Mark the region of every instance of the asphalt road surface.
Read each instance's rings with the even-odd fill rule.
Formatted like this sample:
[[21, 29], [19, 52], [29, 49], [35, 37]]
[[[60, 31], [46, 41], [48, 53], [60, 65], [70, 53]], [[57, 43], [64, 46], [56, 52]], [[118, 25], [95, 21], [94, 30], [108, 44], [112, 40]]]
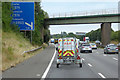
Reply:
[[56, 61], [57, 57], [56, 56], [51, 67], [47, 75], [47, 78], [118, 78], [118, 55], [116, 54], [103, 54], [103, 50], [101, 49], [96, 49], [98, 50], [93, 50], [93, 53], [80, 53], [81, 57], [83, 60], [83, 67], [81, 68], [79, 68], [79, 65], [75, 64], [68, 65], [70, 64], [63, 65], [60, 65], [60, 68], [56, 68]]
[[3, 78], [118, 78], [118, 54], [104, 54], [102, 49], [93, 50], [93, 53], [78, 53], [80, 54], [83, 61], [83, 67], [81, 68], [80, 69], [78, 64], [65, 64], [60, 65], [60, 68], [56, 68], [57, 53], [57, 51], [55, 55], [55, 47], [52, 45], [51, 45], [44, 50], [38, 54], [27, 60], [17, 65], [17, 66], [3, 72]]

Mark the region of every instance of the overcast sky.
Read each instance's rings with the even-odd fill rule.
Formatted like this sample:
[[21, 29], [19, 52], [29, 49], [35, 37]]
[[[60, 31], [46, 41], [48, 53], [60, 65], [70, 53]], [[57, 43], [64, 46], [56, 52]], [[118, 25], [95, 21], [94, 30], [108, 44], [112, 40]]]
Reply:
[[[118, 8], [118, 0], [100, 0], [100, 2], [97, 1], [99, 0], [83, 0], [85, 1], [81, 0], [67, 0], [69, 1], [65, 0], [43, 0], [41, 6], [42, 4], [42, 9], [48, 13], [50, 17], [54, 14], [55, 15], [67, 13], [80, 12], [93, 11], [91, 12], [101, 11], [103, 9], [108, 9], [106, 10], [115, 9], [117, 10]], [[64, 31], [68, 33], [71, 32], [75, 33], [76, 32], [90, 32], [91, 30], [95, 30], [99, 28], [100, 28], [100, 24], [79, 24], [75, 25], [50, 25], [50, 33], [53, 34], [57, 34], [59, 33], [60, 35], [61, 31]], [[116, 31], [118, 30], [118, 24], [114, 24], [113, 22], [112, 27], [112, 29]]]

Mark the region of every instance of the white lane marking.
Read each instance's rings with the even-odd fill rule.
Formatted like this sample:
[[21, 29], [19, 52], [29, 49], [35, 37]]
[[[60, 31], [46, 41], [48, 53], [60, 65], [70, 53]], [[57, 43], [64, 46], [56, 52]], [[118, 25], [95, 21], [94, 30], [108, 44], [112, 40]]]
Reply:
[[93, 66], [89, 63], [87, 64], [91, 67]]
[[95, 52], [97, 51], [92, 51]]
[[117, 58], [113, 58], [115, 60], [119, 60]]
[[108, 56], [104, 54], [103, 54], [103, 56]]
[[40, 74], [35, 75], [38, 76], [40, 76]]
[[101, 76], [102, 78], [106, 78], [102, 73], [98, 73], [100, 77]]
[[82, 60], [85, 60], [83, 57]]
[[56, 54], [56, 48], [53, 56], [47, 68], [42, 77], [42, 78], [46, 78], [48, 72], [51, 66]]

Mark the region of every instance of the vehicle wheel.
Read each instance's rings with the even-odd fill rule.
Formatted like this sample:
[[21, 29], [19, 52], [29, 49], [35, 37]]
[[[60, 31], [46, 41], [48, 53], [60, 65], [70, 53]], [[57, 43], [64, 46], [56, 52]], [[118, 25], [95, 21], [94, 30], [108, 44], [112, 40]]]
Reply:
[[55, 49], [58, 51], [58, 48]]
[[119, 54], [119, 52], [115, 53], [118, 54]]
[[75, 62], [73, 59], [73, 64]]
[[57, 64], [57, 68], [59, 68], [59, 64]]
[[79, 67], [81, 68], [82, 67], [82, 63], [79, 63]]
[[106, 52], [103, 53], [106, 54]]
[[81, 50], [80, 53], [83, 53]]

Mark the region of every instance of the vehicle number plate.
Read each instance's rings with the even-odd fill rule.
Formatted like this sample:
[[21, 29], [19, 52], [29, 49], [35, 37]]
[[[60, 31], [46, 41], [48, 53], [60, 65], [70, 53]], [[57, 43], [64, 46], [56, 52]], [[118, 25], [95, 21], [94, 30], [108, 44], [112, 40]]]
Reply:
[[116, 51], [111, 51], [114, 52]]

